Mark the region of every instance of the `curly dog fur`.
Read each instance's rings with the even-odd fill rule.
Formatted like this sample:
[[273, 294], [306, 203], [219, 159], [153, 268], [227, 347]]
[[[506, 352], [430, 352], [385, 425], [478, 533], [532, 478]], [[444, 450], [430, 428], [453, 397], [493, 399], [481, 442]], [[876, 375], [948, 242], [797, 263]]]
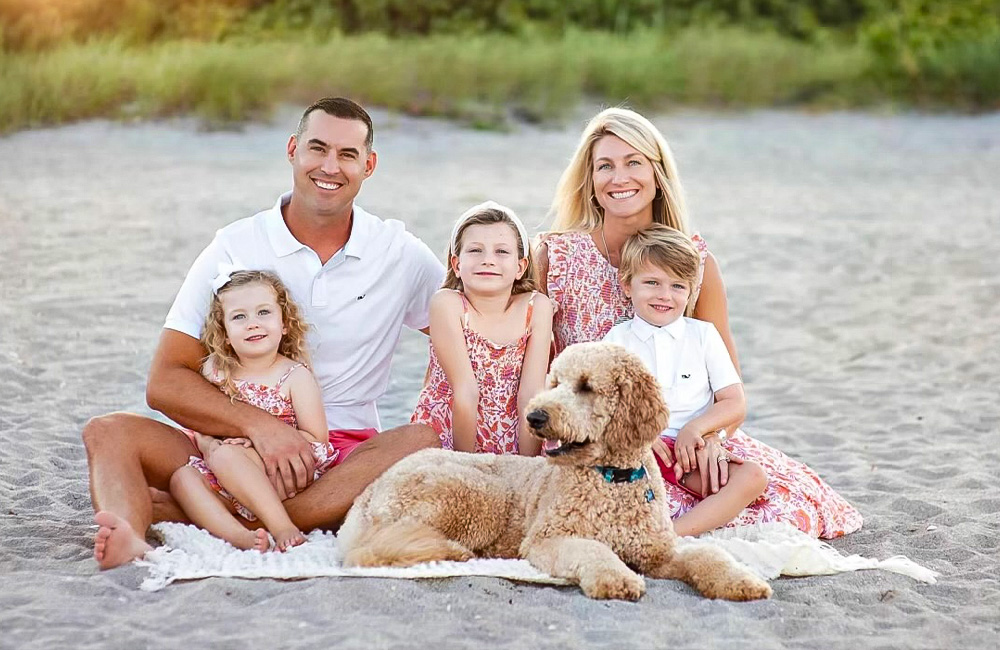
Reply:
[[[364, 491], [352, 508], [338, 536], [347, 566], [405, 566], [435, 560], [466, 560], [474, 557], [525, 558], [541, 571], [576, 582], [590, 598], [637, 600], [645, 591], [644, 576], [683, 580], [706, 597], [739, 600], [766, 598], [771, 594], [770, 586], [716, 547], [678, 543], [666, 510], [663, 483], [650, 447], [667, 423], [668, 413], [656, 383], [637, 357], [617, 346], [588, 342], [569, 347], [553, 362], [546, 390], [530, 401], [528, 419], [535, 434], [557, 446], [547, 458], [466, 454], [441, 450], [425, 450], [401, 460]], [[631, 482], [608, 482], [594, 467], [646, 468], [647, 477]]]

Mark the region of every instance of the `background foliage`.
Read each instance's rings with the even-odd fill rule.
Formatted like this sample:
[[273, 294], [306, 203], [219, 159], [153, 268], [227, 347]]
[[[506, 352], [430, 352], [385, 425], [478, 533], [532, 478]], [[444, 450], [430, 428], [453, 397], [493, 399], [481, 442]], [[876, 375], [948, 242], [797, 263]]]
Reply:
[[[660, 107], [680, 103], [723, 106], [810, 105], [838, 107], [888, 103], [937, 109], [990, 110], [1000, 109], [1000, 0], [421, 0], [0, 0], [0, 130], [96, 115], [164, 114], [194, 111], [221, 121], [245, 119], [281, 99], [312, 96], [330, 87], [400, 110], [467, 116], [475, 123], [496, 124], [511, 114], [546, 120], [588, 95], [611, 102], [627, 101], [641, 107]], [[344, 65], [314, 61], [318, 56], [334, 57]]]

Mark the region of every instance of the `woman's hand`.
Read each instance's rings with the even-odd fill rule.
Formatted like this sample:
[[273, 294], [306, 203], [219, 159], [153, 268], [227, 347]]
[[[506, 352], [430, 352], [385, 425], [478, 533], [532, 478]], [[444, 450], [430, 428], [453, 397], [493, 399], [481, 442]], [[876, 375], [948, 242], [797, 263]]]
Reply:
[[252, 447], [252, 443], [249, 438], [239, 437], [235, 437], [231, 438], [227, 438], [222, 440], [222, 444], [237, 445], [243, 446], [244, 448], [248, 448]]
[[716, 433], [706, 435], [703, 439], [704, 446], [697, 453], [697, 458], [700, 469], [701, 487], [701, 493], [705, 495], [718, 493], [719, 489], [727, 484], [729, 476], [729, 462], [743, 464], [743, 459], [731, 454], [723, 447], [719, 438]]

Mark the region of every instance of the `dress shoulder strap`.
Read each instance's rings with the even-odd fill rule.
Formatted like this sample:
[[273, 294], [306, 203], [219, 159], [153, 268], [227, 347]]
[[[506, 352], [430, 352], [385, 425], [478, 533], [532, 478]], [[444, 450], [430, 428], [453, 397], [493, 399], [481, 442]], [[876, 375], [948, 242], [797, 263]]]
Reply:
[[274, 387], [275, 390], [280, 390], [283, 385], [290, 375], [296, 370], [301, 367], [304, 367], [305, 364], [301, 363], [297, 363], [292, 366], [281, 376], [277, 382]]
[[468, 328], [469, 322], [469, 303], [466, 297], [463, 292], [457, 291], [458, 295], [461, 297], [463, 305], [463, 318], [462, 320], [464, 328]]
[[539, 292], [533, 290], [531, 296], [529, 299], [526, 312], [525, 327], [525, 331], [526, 335], [530, 330], [530, 327], [532, 319], [533, 311], [534, 301]]

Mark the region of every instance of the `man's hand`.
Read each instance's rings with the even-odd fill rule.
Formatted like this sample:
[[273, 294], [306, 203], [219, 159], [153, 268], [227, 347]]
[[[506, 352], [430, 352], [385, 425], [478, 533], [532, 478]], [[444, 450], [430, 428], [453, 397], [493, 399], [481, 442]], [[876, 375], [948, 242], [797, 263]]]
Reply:
[[314, 475], [314, 460], [311, 447], [302, 434], [275, 418], [266, 426], [246, 433], [264, 463], [267, 474], [279, 497], [283, 500], [291, 497], [305, 489], [312, 482]]

